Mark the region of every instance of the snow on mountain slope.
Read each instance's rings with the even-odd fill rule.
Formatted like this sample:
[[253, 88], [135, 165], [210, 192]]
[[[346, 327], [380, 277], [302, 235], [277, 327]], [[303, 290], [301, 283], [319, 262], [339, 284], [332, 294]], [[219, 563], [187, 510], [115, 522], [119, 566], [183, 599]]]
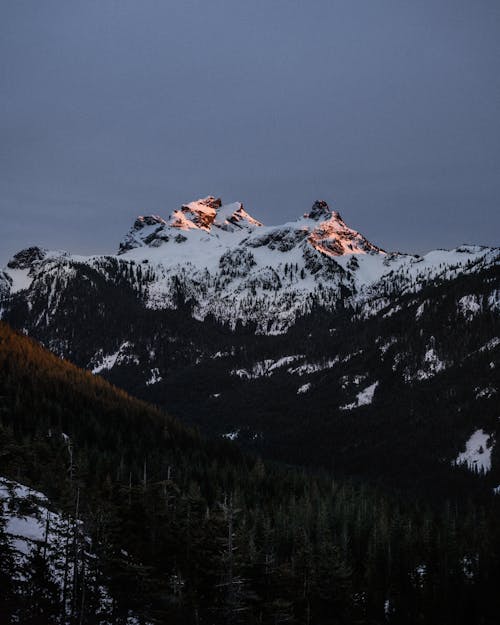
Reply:
[[494, 443], [494, 437], [478, 428], [465, 443], [465, 450], [459, 454], [454, 463], [458, 465], [465, 464], [471, 471], [481, 471], [486, 473], [491, 470], [491, 454]]
[[346, 225], [337, 211], [331, 211], [326, 202], [316, 201], [310, 211], [297, 220], [278, 226], [266, 227], [248, 214], [239, 202], [223, 205], [221, 200], [209, 196], [184, 205], [165, 219], [155, 215], [139, 217], [120, 244], [117, 255], [84, 257], [32, 248], [20, 252], [9, 262], [0, 279], [0, 306], [6, 306], [12, 297], [23, 298], [29, 308], [37, 296], [46, 302], [36, 323], [47, 324], [58, 303], [58, 294], [85, 265], [99, 272], [106, 280], [114, 281], [118, 266], [120, 275], [139, 296], [148, 309], [176, 309], [180, 298], [190, 304], [192, 316], [201, 320], [210, 315], [230, 325], [254, 323], [258, 333], [275, 334], [285, 332], [298, 318], [318, 306], [333, 310], [340, 304], [358, 308], [362, 318], [391, 305], [391, 298], [409, 292], [415, 292], [432, 279], [451, 279], [461, 273], [472, 272], [499, 261], [499, 249], [474, 246], [465, 246], [452, 251], [438, 250], [421, 257], [398, 253], [388, 254]]
[[111, 354], [104, 355], [101, 350], [95, 357], [92, 363], [90, 363], [92, 372], [95, 373], [100, 373], [104, 370], [108, 370], [113, 368], [117, 364], [119, 365], [126, 364], [133, 362], [137, 363], [137, 359], [134, 352], [134, 344], [129, 341], [126, 341], [121, 344], [119, 349], [115, 352]]
[[[0, 504], [6, 508], [4, 512], [6, 524], [5, 531], [9, 535], [20, 558], [27, 555], [33, 547], [43, 544], [45, 540], [53, 542], [56, 531], [65, 529], [66, 524], [58, 514], [47, 509], [48, 502], [45, 496], [21, 484], [0, 477]], [[20, 503], [24, 504], [21, 508]]]
[[251, 370], [243, 369], [238, 369], [231, 371], [231, 375], [246, 379], [253, 379], [264, 376], [269, 377], [279, 370], [289, 366], [299, 360], [303, 360], [305, 355], [297, 355], [285, 356], [277, 360], [268, 359], [261, 362], [255, 363]]
[[342, 411], [343, 410], [352, 410], [359, 407], [371, 404], [372, 402], [375, 391], [378, 385], [378, 381], [375, 382], [358, 393], [354, 402], [340, 407]]
[[237, 202], [222, 206], [221, 200], [208, 195], [208, 197], [183, 205], [180, 209], [174, 211], [167, 220], [155, 215], [137, 217], [131, 229], [119, 246], [119, 254], [124, 254], [133, 249], [140, 247], [155, 248], [171, 241], [175, 243], [181, 243], [185, 241], [192, 231], [210, 234], [209, 238], [201, 239], [206, 242], [212, 239], [224, 240], [225, 237], [219, 238], [225, 233], [247, 234], [253, 229], [262, 225], [245, 211], [242, 204]]

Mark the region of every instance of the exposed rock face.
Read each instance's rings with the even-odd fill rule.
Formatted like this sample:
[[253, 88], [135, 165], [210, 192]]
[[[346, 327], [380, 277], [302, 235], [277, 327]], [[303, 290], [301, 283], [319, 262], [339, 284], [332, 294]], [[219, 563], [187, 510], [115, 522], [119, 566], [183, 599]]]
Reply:
[[325, 254], [336, 256], [347, 254], [354, 254], [370, 252], [383, 253], [383, 250], [370, 242], [363, 235], [347, 226], [341, 217], [339, 212], [335, 211], [331, 212], [325, 202], [316, 202], [313, 206], [313, 210], [310, 214], [316, 214], [315, 220], [319, 222], [319, 225], [313, 229], [309, 238], [311, 245]]
[[46, 256], [46, 252], [39, 247], [33, 246], [20, 251], [14, 255], [14, 257], [8, 262], [7, 267], [11, 269], [29, 269], [34, 262], [43, 260]]
[[181, 229], [199, 228], [209, 231], [216, 218], [217, 211], [222, 205], [222, 201], [211, 196], [183, 205], [180, 210], [175, 211], [171, 217], [170, 221], [170, 225]]
[[328, 205], [326, 201], [320, 200], [315, 201], [309, 214], [305, 214], [304, 216], [315, 220], [324, 219], [329, 219], [331, 212]]
[[130, 231], [120, 243], [118, 253], [121, 254], [143, 244], [143, 242], [149, 245], [153, 243], [157, 237], [156, 235], [161, 236], [162, 226], [167, 223], [160, 216], [152, 215], [148, 216], [139, 216], [135, 221]]

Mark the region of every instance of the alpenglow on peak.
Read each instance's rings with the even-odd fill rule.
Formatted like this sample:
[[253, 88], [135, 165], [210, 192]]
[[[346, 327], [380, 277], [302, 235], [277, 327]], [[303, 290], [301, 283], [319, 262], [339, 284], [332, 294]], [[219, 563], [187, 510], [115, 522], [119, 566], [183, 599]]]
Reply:
[[17, 253], [0, 273], [0, 309], [15, 304], [18, 299], [36, 293], [52, 304], [51, 315], [62, 300], [52, 294], [63, 293], [66, 285], [94, 283], [95, 271], [111, 283], [120, 275], [119, 284], [124, 276], [131, 291], [145, 307], [152, 309], [172, 309], [178, 305], [180, 295], [190, 304], [193, 316], [200, 320], [209, 315], [226, 324], [254, 323], [257, 331], [265, 333], [282, 333], [299, 317], [318, 307], [333, 311], [339, 304], [352, 306], [371, 305], [372, 300], [384, 303], [387, 291], [413, 289], [435, 277], [449, 277], [459, 272], [498, 262], [498, 249], [464, 246], [455, 250], [430, 252], [424, 258], [400, 253], [387, 254], [360, 233], [346, 225], [339, 213], [331, 210], [325, 201], [315, 202], [309, 212], [294, 221], [274, 226], [264, 226], [247, 212], [240, 202], [225, 204], [213, 195], [180, 206], [169, 217], [154, 215], [138, 217], [120, 245], [118, 255], [74, 256], [68, 253], [32, 247]]
[[200, 243], [214, 242], [218, 244], [226, 243], [231, 246], [247, 243], [251, 247], [255, 247], [269, 235], [273, 239], [286, 235], [287, 240], [303, 241], [324, 255], [333, 256], [371, 252], [382, 253], [381, 249], [369, 242], [363, 235], [347, 226], [337, 211], [332, 211], [324, 200], [318, 200], [313, 203], [311, 210], [296, 221], [277, 226], [265, 226], [246, 211], [241, 202], [223, 204], [221, 199], [209, 194], [209, 196], [184, 204], [166, 219], [156, 215], [140, 216], [120, 244], [118, 254], [123, 254], [133, 249], [142, 247], [155, 248], [167, 243], [182, 243], [189, 241]]

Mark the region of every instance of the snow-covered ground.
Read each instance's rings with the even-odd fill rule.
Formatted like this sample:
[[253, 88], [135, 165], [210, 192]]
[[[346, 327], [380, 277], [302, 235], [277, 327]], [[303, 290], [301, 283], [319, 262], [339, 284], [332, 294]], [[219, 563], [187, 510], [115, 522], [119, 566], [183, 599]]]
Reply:
[[311, 362], [304, 362], [297, 364], [300, 361], [305, 359], [305, 355], [297, 354], [298, 355], [286, 356], [276, 360], [268, 359], [256, 362], [252, 367], [246, 368], [234, 369], [230, 371], [231, 375], [246, 379], [255, 379], [261, 377], [269, 377], [278, 372], [285, 370], [288, 374], [302, 376], [331, 368], [339, 362], [339, 357], [327, 358], [321, 361]]
[[297, 394], [303, 394], [307, 393], [310, 389], [311, 387], [311, 383], [306, 383], [298, 388], [297, 390]]
[[332, 358], [328, 358], [321, 361], [311, 362], [306, 362], [298, 366], [289, 368], [288, 371], [289, 373], [301, 376], [332, 368], [334, 366], [339, 362], [339, 357], [337, 356]]
[[232, 441], [236, 440], [239, 436], [239, 430], [234, 431], [230, 432], [229, 432], [222, 435], [222, 437]]
[[150, 370], [150, 375], [147, 381], [146, 380], [146, 385], [153, 385], [163, 380], [162, 376], [161, 376], [158, 368], [154, 368]]
[[340, 407], [341, 410], [351, 410], [362, 406], [372, 404], [374, 394], [379, 382], [377, 381], [365, 388], [356, 395], [355, 401], [349, 404]]
[[96, 354], [90, 366], [93, 374], [97, 374], [104, 370], [111, 370], [116, 365], [124, 364], [133, 362], [137, 365], [139, 361], [134, 353], [134, 347], [132, 343], [128, 341], [124, 341], [118, 350], [111, 354], [103, 355], [102, 352]]
[[494, 337], [479, 349], [480, 352], [490, 351], [494, 349], [499, 345], [500, 345], [500, 337]]
[[465, 464], [470, 470], [487, 473], [491, 468], [491, 454], [494, 443], [493, 437], [482, 429], [477, 429], [465, 443], [465, 450], [458, 455], [453, 464], [460, 465]]
[[475, 316], [481, 311], [482, 305], [482, 297], [477, 295], [471, 295], [473, 294], [464, 296], [458, 300], [458, 308], [462, 315], [468, 319], [471, 319]]
[[[44, 495], [25, 486], [2, 477], [0, 477], [0, 502], [4, 508], [4, 517], [6, 521], [6, 532], [11, 538], [18, 555], [27, 555], [33, 546], [49, 541], [53, 541], [56, 531], [62, 529], [64, 524], [60, 516], [56, 513], [51, 512], [47, 509], [48, 501]], [[30, 514], [19, 512], [21, 502], [29, 504]]]
[[[5, 521], [5, 532], [13, 549], [16, 563], [16, 578], [22, 582], [25, 577], [25, 567], [31, 554], [38, 550], [45, 555], [53, 579], [62, 591], [65, 575], [68, 580], [73, 579], [74, 555], [76, 548], [81, 549], [87, 559], [95, 559], [91, 552], [91, 541], [83, 532], [82, 524], [71, 517], [54, 510], [46, 496], [39, 492], [10, 479], [0, 476], [0, 514]], [[100, 606], [96, 617], [101, 625], [106, 625], [112, 621], [113, 602], [106, 588], [99, 586]], [[125, 625], [137, 625], [140, 621], [130, 612]], [[71, 592], [67, 592], [67, 614], [70, 610]], [[75, 537], [80, 545], [75, 547]], [[68, 548], [71, 548], [71, 553], [68, 557]], [[91, 572], [87, 571], [87, 577]]]
[[235, 376], [246, 379], [255, 379], [261, 377], [269, 377], [278, 371], [278, 370], [288, 366], [295, 362], [304, 358], [306, 356], [298, 354], [300, 355], [295, 355], [285, 356], [276, 360], [268, 359], [257, 362], [249, 369], [242, 368], [238, 369], [233, 369], [230, 373]]
[[434, 376], [441, 371], [443, 371], [446, 367], [445, 363], [440, 359], [434, 347], [429, 347], [426, 352], [423, 359], [423, 367], [417, 371], [416, 376], [415, 376], [417, 380], [425, 380], [430, 378]]

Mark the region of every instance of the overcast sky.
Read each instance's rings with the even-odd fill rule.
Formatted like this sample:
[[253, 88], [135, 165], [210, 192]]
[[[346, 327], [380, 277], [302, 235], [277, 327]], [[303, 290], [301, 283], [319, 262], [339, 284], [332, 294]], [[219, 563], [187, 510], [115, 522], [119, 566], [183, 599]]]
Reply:
[[500, 2], [496, 0], [249, 0], [58, 0], [6, 0], [0, 4], [0, 257], [1, 265], [18, 249], [33, 244], [85, 253], [112, 252], [138, 213], [168, 214], [182, 203], [211, 193], [227, 201], [242, 200], [248, 211], [269, 225], [297, 218], [317, 199], [324, 199], [341, 211], [345, 221], [385, 248], [417, 252], [464, 243], [500, 244]]

